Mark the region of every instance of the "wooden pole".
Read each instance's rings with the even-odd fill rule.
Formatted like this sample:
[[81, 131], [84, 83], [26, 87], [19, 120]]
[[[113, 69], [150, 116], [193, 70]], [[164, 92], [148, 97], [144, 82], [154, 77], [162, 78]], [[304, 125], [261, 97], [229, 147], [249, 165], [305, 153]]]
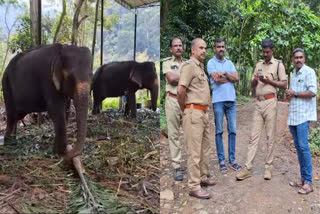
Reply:
[[136, 39], [137, 25], [137, 10], [135, 7], [135, 17], [134, 32], [134, 61], [136, 61]]
[[92, 61], [91, 70], [93, 67], [94, 56], [94, 52], [96, 41], [96, 30], [97, 26], [98, 12], [99, 4], [99, 0], [97, 0], [96, 5], [95, 17], [94, 28], [93, 38], [92, 47]]
[[104, 65], [103, 64], [103, 19], [104, 15], [103, 17], [104, 7], [104, 0], [101, 0], [101, 44], [100, 59], [100, 66]]

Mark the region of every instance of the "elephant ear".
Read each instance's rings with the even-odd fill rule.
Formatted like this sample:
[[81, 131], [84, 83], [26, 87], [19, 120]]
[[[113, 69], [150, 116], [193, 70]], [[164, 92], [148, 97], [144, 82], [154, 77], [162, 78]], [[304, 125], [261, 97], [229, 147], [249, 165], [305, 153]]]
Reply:
[[[130, 81], [138, 85], [139, 88], [141, 89], [143, 85], [142, 84], [142, 74], [143, 70], [141, 70], [141, 67], [137, 66], [139, 65], [134, 65], [136, 66], [133, 66], [130, 72], [129, 78], [129, 82]], [[140, 68], [140, 71], [139, 69]]]
[[52, 77], [53, 83], [55, 87], [58, 91], [61, 89], [61, 84], [63, 76], [62, 71], [62, 63], [60, 57], [56, 56], [53, 60], [51, 66]]

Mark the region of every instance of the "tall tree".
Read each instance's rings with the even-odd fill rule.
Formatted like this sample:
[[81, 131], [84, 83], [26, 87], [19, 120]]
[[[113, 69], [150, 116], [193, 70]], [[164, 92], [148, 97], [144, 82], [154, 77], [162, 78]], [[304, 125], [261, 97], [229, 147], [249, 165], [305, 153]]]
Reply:
[[62, 13], [61, 13], [59, 21], [57, 26], [56, 29], [53, 40], [53, 43], [56, 43], [58, 34], [59, 34], [61, 27], [62, 24], [65, 16], [66, 14], [66, 0], [62, 0], [63, 7], [62, 8]]
[[[99, 0], [97, 0], [96, 3], [95, 17], [94, 26], [93, 38], [92, 45], [92, 59], [94, 59], [94, 55], [96, 39], [96, 32], [97, 26], [98, 16], [99, 4]], [[93, 67], [93, 63], [92, 61], [92, 65]]]
[[71, 38], [71, 44], [77, 45], [78, 43], [79, 27], [82, 21], [83, 21], [88, 17], [87, 15], [83, 16], [79, 21], [79, 17], [82, 5], [83, 5], [84, 0], [78, 0], [77, 5], [76, 3], [76, 8], [73, 19], [72, 33]]
[[37, 46], [41, 44], [41, 0], [30, 0], [30, 9], [31, 27], [31, 33], [33, 40], [34, 46]]

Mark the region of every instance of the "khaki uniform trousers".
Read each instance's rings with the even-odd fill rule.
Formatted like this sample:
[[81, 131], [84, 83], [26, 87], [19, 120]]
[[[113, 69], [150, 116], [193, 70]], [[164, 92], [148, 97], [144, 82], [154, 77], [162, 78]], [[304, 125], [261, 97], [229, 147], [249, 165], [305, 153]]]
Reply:
[[181, 145], [179, 139], [180, 119], [180, 108], [177, 99], [168, 95], [167, 94], [166, 99], [165, 107], [167, 123], [168, 131], [168, 136], [170, 155], [171, 153], [172, 165], [175, 170], [176, 169], [181, 167]]
[[255, 104], [255, 108], [253, 114], [253, 120], [250, 141], [249, 140], [247, 160], [245, 165], [247, 169], [251, 170], [253, 163], [257, 151], [258, 145], [263, 127], [265, 126], [266, 133], [267, 139], [267, 149], [266, 153], [267, 155], [265, 161], [265, 168], [271, 168], [273, 161], [273, 153], [275, 141], [277, 125], [277, 98], [267, 99], [269, 100], [260, 101], [256, 100]]
[[209, 131], [209, 121], [208, 114], [201, 110], [195, 109], [191, 106], [189, 109], [185, 109], [183, 117], [183, 123], [184, 137], [187, 143], [188, 149], [188, 185], [191, 191], [197, 190], [201, 188], [200, 183], [202, 180], [206, 180], [209, 168], [209, 156], [210, 152]]

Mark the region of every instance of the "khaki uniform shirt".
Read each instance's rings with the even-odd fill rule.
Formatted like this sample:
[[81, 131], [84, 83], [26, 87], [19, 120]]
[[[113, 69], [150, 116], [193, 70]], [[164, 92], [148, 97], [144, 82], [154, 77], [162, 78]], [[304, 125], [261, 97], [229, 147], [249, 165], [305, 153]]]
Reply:
[[[171, 57], [165, 58], [163, 62], [163, 72], [164, 76], [167, 72], [171, 72], [175, 74], [180, 76], [180, 70], [181, 64], [185, 61], [187, 60], [183, 59], [182, 57], [180, 62], [176, 60], [177, 59], [173, 56]], [[177, 86], [174, 86], [170, 84], [169, 83], [166, 77], [166, 92], [169, 92], [173, 94], [177, 94]]]
[[[272, 57], [269, 63], [267, 63], [263, 60], [260, 60], [256, 65], [254, 72], [255, 73], [259, 72], [266, 76], [268, 76], [271, 80], [280, 81], [287, 80], [285, 70], [283, 63], [273, 57]], [[262, 96], [270, 94], [276, 94], [277, 92], [277, 88], [269, 84], [266, 84], [260, 81], [258, 81], [258, 83], [256, 87], [256, 96]], [[280, 62], [279, 66], [279, 70], [277, 72], [278, 63]]]
[[179, 85], [185, 86], [187, 89], [187, 91], [185, 103], [188, 104], [197, 104], [205, 106], [207, 106], [211, 103], [210, 92], [209, 86], [208, 79], [204, 71], [204, 65], [194, 57], [192, 57], [187, 61], [182, 64], [181, 69]]

